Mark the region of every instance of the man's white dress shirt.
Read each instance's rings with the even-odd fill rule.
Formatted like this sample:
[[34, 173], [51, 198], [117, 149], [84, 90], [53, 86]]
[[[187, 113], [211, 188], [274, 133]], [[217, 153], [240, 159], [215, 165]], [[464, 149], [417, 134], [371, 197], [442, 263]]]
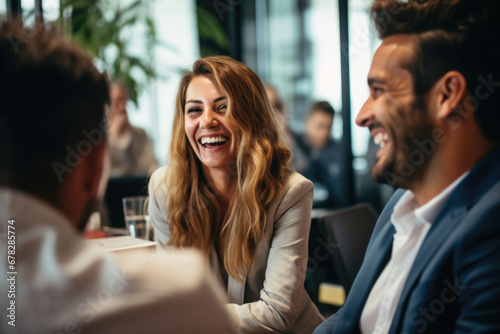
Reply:
[[391, 258], [372, 288], [362, 312], [360, 320], [360, 329], [363, 334], [373, 333], [378, 334], [388, 333], [405, 283], [422, 243], [426, 236], [431, 224], [450, 195], [467, 173], [466, 172], [425, 205], [419, 207], [414, 195], [410, 190], [406, 191], [394, 207], [391, 217], [391, 221], [396, 231], [394, 235]]
[[[125, 258], [114, 258], [84, 242], [63, 215], [41, 200], [15, 190], [0, 187], [0, 285], [1, 333], [31, 334], [42, 333], [117, 333], [122, 334], [131, 333], [216, 333], [233, 332], [233, 323], [224, 307], [226, 300], [225, 293], [211, 272], [207, 263], [196, 251], [173, 251], [158, 255], [144, 255], [134, 258], [129, 255]], [[15, 235], [15, 283], [14, 287], [7, 281], [8, 263], [7, 233], [9, 220], [16, 220], [13, 224]], [[7, 311], [11, 300], [15, 300], [15, 327], [8, 324]], [[9, 291], [15, 291], [15, 298], [7, 298]]]

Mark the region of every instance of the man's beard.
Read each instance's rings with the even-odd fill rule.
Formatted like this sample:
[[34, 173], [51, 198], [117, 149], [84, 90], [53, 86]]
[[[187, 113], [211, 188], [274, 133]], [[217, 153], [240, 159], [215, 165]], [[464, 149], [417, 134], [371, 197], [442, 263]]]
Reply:
[[94, 196], [89, 199], [89, 200], [86, 205], [79, 221], [77, 227], [79, 233], [83, 232], [90, 217], [92, 213], [96, 211], [99, 207], [100, 200], [95, 196]]
[[433, 155], [424, 155], [421, 148], [417, 145], [417, 141], [432, 140], [432, 134], [433, 128], [429, 121], [426, 111], [423, 96], [411, 105], [409, 111], [405, 111], [393, 104], [391, 108], [395, 108], [395, 115], [392, 117], [390, 127], [386, 129], [391, 131], [392, 145], [392, 151], [387, 153], [390, 157], [383, 166], [374, 165], [372, 169], [372, 176], [377, 182], [388, 184], [396, 188], [410, 188], [413, 183], [418, 181], [425, 172]]

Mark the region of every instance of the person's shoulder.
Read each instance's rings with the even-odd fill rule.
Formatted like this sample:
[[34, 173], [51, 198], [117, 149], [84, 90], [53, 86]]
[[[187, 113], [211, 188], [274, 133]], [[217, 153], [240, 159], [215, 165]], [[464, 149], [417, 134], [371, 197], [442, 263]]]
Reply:
[[158, 185], [163, 182], [163, 181], [165, 177], [167, 167], [165, 166], [161, 166], [163, 167], [160, 167], [153, 172], [150, 177], [150, 184], [157, 185]]
[[143, 136], [146, 136], [146, 131], [142, 128], [135, 126], [133, 126], [132, 124], [131, 129], [135, 134]]
[[268, 212], [270, 213], [270, 217], [274, 217], [274, 222], [278, 222], [285, 213], [289, 212], [291, 208], [299, 206], [306, 208], [307, 207], [310, 211], [312, 207], [313, 189], [313, 183], [299, 173], [293, 172], [288, 175], [285, 185], [280, 195], [275, 198]]
[[341, 154], [342, 146], [342, 145], [341, 141], [336, 141], [335, 139], [331, 138], [330, 138], [328, 142], [325, 146], [321, 151], [322, 155], [334, 155]]
[[500, 230], [500, 225], [496, 224], [500, 218], [500, 181], [496, 181], [491, 186], [481, 197], [477, 198], [475, 202], [472, 203], [468, 203], [466, 217], [463, 221], [464, 228], [468, 229], [471, 231], [463, 234], [465, 238], [477, 234], [479, 235], [485, 231], [491, 232], [496, 231], [497, 237]]
[[167, 168], [166, 166], [163, 166], [154, 171], [150, 177], [149, 182], [149, 194], [150, 196], [154, 194], [156, 198], [160, 197], [160, 199], [167, 195], [167, 190], [165, 182], [165, 176]]
[[279, 206], [282, 207], [284, 203], [294, 203], [306, 196], [312, 199], [313, 193], [313, 183], [302, 175], [296, 172], [293, 172], [288, 175], [282, 194], [279, 198], [278, 202], [280, 203]]
[[311, 190], [313, 187], [313, 183], [302, 175], [296, 172], [293, 172], [288, 175], [285, 188], [288, 191], [289, 190], [298, 188], [306, 190], [310, 188]]
[[167, 251], [150, 255], [140, 254], [131, 257], [130, 254], [124, 254], [115, 258], [120, 267], [126, 272], [126, 276], [130, 278], [130, 287], [129, 291], [133, 292], [138, 288], [144, 289], [143, 293], [152, 295], [157, 294], [163, 295], [165, 299], [170, 299], [170, 303], [176, 303], [180, 299], [184, 300], [184, 303], [190, 303], [194, 304], [198, 302], [205, 304], [207, 306], [210, 304], [219, 307], [228, 301], [216, 278], [213, 274], [206, 258], [198, 250], [190, 249], [170, 249]]
[[136, 143], [139, 142], [149, 141], [149, 137], [145, 129], [139, 127], [133, 126], [132, 125], [131, 131], [134, 139]]
[[306, 135], [305, 133], [293, 132], [293, 136], [295, 141], [297, 145], [302, 151], [309, 152], [310, 150], [310, 148], [308, 144], [307, 145]]
[[454, 208], [465, 209], [465, 213], [462, 225], [474, 232], [481, 233], [480, 224], [486, 230], [490, 231], [497, 226], [500, 231], [500, 225], [496, 224], [500, 216], [500, 179], [499, 175], [500, 167], [500, 149], [496, 149], [481, 160], [470, 170], [468, 175], [463, 179], [450, 196], [448, 210], [453, 210]]
[[[155, 254], [141, 253], [115, 255], [114, 259], [120, 269], [117, 280], [122, 283], [123, 289], [112, 301], [113, 304], [107, 307], [115, 312], [110, 316], [105, 312], [100, 313], [96, 319], [91, 322], [88, 328], [88, 332], [97, 333], [118, 332], [125, 333], [133, 333], [139, 323], [141, 328], [148, 333], [213, 333], [234, 332], [233, 323], [224, 307], [227, 302], [227, 297], [212, 272], [205, 257], [196, 250], [171, 250]], [[131, 318], [124, 315], [133, 313], [137, 316]], [[122, 320], [118, 323], [114, 320], [120, 316]], [[192, 319], [198, 319], [193, 323]]]

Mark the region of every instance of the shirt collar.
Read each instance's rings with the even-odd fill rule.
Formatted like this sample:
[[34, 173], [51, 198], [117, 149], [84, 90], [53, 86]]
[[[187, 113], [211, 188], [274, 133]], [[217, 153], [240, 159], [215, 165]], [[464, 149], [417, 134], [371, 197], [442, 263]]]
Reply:
[[415, 215], [420, 218], [430, 223], [434, 220], [442, 207], [446, 201], [453, 191], [463, 179], [469, 172], [468, 170], [458, 178], [442, 191], [427, 203], [420, 207], [415, 210]]
[[408, 189], [401, 197], [394, 207], [391, 217], [391, 221], [398, 234], [407, 234], [415, 225], [431, 224], [452, 192], [469, 172], [467, 171], [454, 181], [437, 195], [428, 202], [420, 207], [412, 191]]

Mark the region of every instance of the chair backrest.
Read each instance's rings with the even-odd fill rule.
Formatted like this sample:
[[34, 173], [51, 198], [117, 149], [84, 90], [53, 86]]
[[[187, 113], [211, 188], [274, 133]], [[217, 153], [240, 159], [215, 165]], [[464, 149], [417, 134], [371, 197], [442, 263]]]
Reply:
[[122, 198], [124, 197], [137, 196], [147, 196], [148, 184], [148, 178], [145, 174], [144, 176], [132, 176], [116, 178], [111, 178], [108, 183], [104, 199], [104, 202], [107, 210], [108, 220], [108, 224], [110, 227], [119, 228], [125, 227], [125, 223]]
[[362, 203], [346, 208], [333, 211], [324, 217], [324, 223], [328, 234], [329, 242], [332, 247], [335, 265], [339, 272], [339, 275], [347, 295], [363, 261], [365, 252], [367, 247], [378, 216], [372, 207], [368, 204]]

